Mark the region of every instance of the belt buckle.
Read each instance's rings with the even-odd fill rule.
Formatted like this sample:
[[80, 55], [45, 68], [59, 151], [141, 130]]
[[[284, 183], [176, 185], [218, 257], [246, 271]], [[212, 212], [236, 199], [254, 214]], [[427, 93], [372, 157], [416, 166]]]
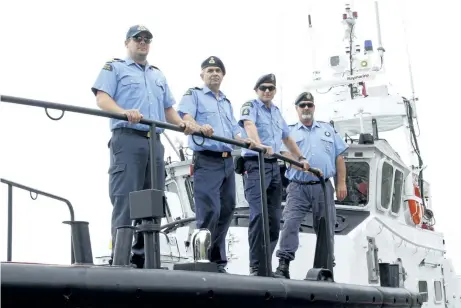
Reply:
[[223, 152], [222, 155], [223, 158], [227, 158], [228, 154], [227, 152]]
[[147, 138], [150, 138], [151, 137], [151, 133], [149, 130], [147, 133]]

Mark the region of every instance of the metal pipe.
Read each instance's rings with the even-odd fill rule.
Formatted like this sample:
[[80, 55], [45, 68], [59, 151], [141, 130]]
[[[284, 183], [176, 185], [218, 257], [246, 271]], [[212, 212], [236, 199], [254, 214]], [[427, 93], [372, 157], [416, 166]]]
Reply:
[[63, 223], [71, 226], [72, 239], [73, 249], [75, 256], [75, 264], [93, 264], [93, 259], [92, 252], [91, 241], [89, 233], [89, 223], [85, 221], [64, 221]]
[[[13, 212], [13, 198], [12, 200], [13, 192], [13, 187], [28, 191], [37, 195], [41, 195], [52, 199], [60, 201], [66, 204], [68, 208], [70, 216], [70, 220], [73, 221], [75, 220], [74, 210], [72, 205], [70, 201], [64, 198], [36, 189], [27, 186], [11, 181], [4, 179], [0, 179], [0, 182], [6, 184], [8, 187], [8, 224], [7, 257], [7, 261], [11, 261], [12, 255], [12, 234]], [[75, 258], [73, 248], [72, 239], [71, 235], [71, 264], [75, 263]]]
[[258, 276], [264, 276], [268, 277], [272, 276], [272, 258], [270, 238], [269, 229], [269, 221], [267, 203], [267, 197], [265, 179], [265, 170], [264, 153], [258, 153], [259, 170], [260, 180], [261, 203], [262, 213], [262, 222], [263, 240], [262, 247], [259, 264]]
[[7, 261], [10, 262], [12, 261], [12, 218], [13, 212], [12, 214], [13, 209], [12, 204], [13, 206], [13, 192], [12, 188], [13, 188], [11, 184], [8, 184], [8, 230], [7, 251]]
[[[0, 95], [0, 101], [22, 105], [39, 107], [47, 109], [52, 109], [72, 112], [91, 115], [108, 118], [123, 120], [127, 121], [128, 119], [126, 115], [89, 108], [56, 103], [11, 96], [4, 95]], [[180, 132], [185, 131], [182, 127], [164, 122], [141, 119], [140, 124], [150, 125], [154, 124], [157, 127]], [[250, 144], [218, 136], [205, 137], [205, 138], [234, 145], [239, 147], [248, 148]], [[257, 147], [252, 149], [253, 151], [265, 153], [265, 149]], [[203, 138], [204, 136], [200, 133], [194, 133], [192, 134]]]

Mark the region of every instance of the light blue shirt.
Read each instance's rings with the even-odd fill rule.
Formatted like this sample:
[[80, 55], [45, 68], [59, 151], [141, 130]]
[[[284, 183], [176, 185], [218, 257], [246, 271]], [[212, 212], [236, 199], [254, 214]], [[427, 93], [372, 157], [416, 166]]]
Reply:
[[[123, 60], [117, 59], [107, 62], [101, 70], [91, 90], [96, 96], [97, 90], [104, 91], [123, 109], [138, 109], [144, 119], [165, 122], [165, 109], [173, 106], [175, 101], [168, 85], [166, 78], [160, 70], [153, 66], [148, 64], [143, 68], [128, 57]], [[150, 126], [138, 123], [136, 124], [131, 124], [127, 121], [115, 119], [110, 119], [110, 126], [111, 130], [121, 127], [127, 127], [144, 131], [148, 131]], [[164, 129], [157, 128], [158, 133], [162, 132]]]
[[[288, 138], [290, 131], [278, 107], [273, 104], [268, 109], [262, 101], [258, 99], [254, 99], [243, 104], [241, 108], [239, 124], [242, 129], [244, 138], [249, 138], [244, 128], [244, 120], [250, 120], [255, 124], [261, 143], [267, 146], [271, 146], [274, 153], [279, 153], [282, 145], [282, 139]], [[246, 149], [242, 149], [242, 156], [247, 157], [252, 156], [256, 156], [258, 152]]]
[[[334, 129], [332, 125], [328, 123], [317, 121], [313, 121], [312, 127], [306, 127], [300, 122], [289, 126], [292, 137], [300, 149], [302, 154], [307, 160], [311, 167], [320, 169], [323, 173], [325, 179], [336, 176], [336, 158], [346, 150], [348, 146]], [[288, 168], [286, 172], [287, 179], [301, 181], [314, 181], [319, 179], [315, 176], [292, 168]], [[284, 145], [280, 151], [288, 151]]]
[[[241, 130], [233, 114], [233, 109], [231, 103], [220, 90], [218, 99], [215, 95], [206, 85], [202, 88], [192, 88], [186, 91], [181, 100], [178, 106], [178, 113], [183, 118], [185, 114], [191, 115], [199, 125], [209, 124], [213, 129], [215, 135], [230, 139], [234, 139], [239, 134], [241, 134]], [[192, 140], [192, 136], [188, 136], [188, 146], [194, 151], [200, 151], [207, 150], [219, 152], [230, 152], [234, 149], [232, 145], [197, 136], [193, 136], [196, 143]]]

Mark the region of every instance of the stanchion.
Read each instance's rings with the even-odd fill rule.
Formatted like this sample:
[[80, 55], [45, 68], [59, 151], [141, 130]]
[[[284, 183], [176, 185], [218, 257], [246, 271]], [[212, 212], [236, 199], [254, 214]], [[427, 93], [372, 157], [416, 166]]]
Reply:
[[93, 264], [93, 257], [92, 252], [91, 241], [89, 231], [89, 223], [85, 221], [64, 221], [63, 223], [71, 226], [71, 232], [72, 242], [75, 260], [75, 264]]
[[270, 238], [269, 229], [269, 221], [267, 203], [267, 197], [265, 179], [265, 170], [264, 153], [260, 152], [258, 154], [259, 169], [260, 181], [261, 201], [262, 215], [262, 225], [263, 239], [262, 248], [260, 251], [260, 261], [258, 271], [258, 276], [264, 276], [268, 277], [272, 276], [272, 258]]

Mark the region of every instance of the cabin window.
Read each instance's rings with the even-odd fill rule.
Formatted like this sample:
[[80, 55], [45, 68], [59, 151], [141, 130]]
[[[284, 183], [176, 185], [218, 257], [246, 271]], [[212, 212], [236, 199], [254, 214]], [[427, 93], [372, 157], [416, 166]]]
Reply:
[[393, 168], [389, 163], [385, 162], [384, 161], [382, 168], [381, 190], [381, 207], [384, 209], [388, 209], [391, 201], [391, 196], [393, 184]]
[[[195, 212], [195, 208], [193, 188], [193, 178], [191, 177], [185, 177], [184, 180], [184, 185], [189, 203], [192, 211]], [[178, 195], [179, 198], [180, 194], [178, 190], [178, 185], [174, 180], [173, 182], [167, 183], [166, 186], [166, 191], [174, 193]], [[181, 202], [185, 202], [182, 199]]]
[[368, 203], [369, 191], [369, 185], [370, 167], [368, 163], [363, 161], [347, 161], [346, 164], [346, 177], [347, 195], [345, 199], [341, 201], [335, 199], [335, 203], [339, 204], [357, 206], [364, 206]]
[[418, 287], [419, 293], [420, 293], [422, 298], [422, 302], [427, 302], [428, 300], [428, 294], [427, 281], [419, 281], [418, 283]]
[[442, 300], [442, 286], [441, 281], [434, 281], [435, 300], [435, 302], [441, 302]]
[[403, 174], [404, 173], [397, 169], [395, 171], [394, 183], [394, 187], [392, 197], [392, 203], [391, 210], [392, 212], [397, 214], [399, 212], [401, 204], [402, 198], [403, 182], [404, 184], [403, 178]]
[[193, 181], [193, 177], [189, 177], [185, 178], [185, 186], [190, 206], [192, 211], [195, 213], [195, 203], [194, 198]]

